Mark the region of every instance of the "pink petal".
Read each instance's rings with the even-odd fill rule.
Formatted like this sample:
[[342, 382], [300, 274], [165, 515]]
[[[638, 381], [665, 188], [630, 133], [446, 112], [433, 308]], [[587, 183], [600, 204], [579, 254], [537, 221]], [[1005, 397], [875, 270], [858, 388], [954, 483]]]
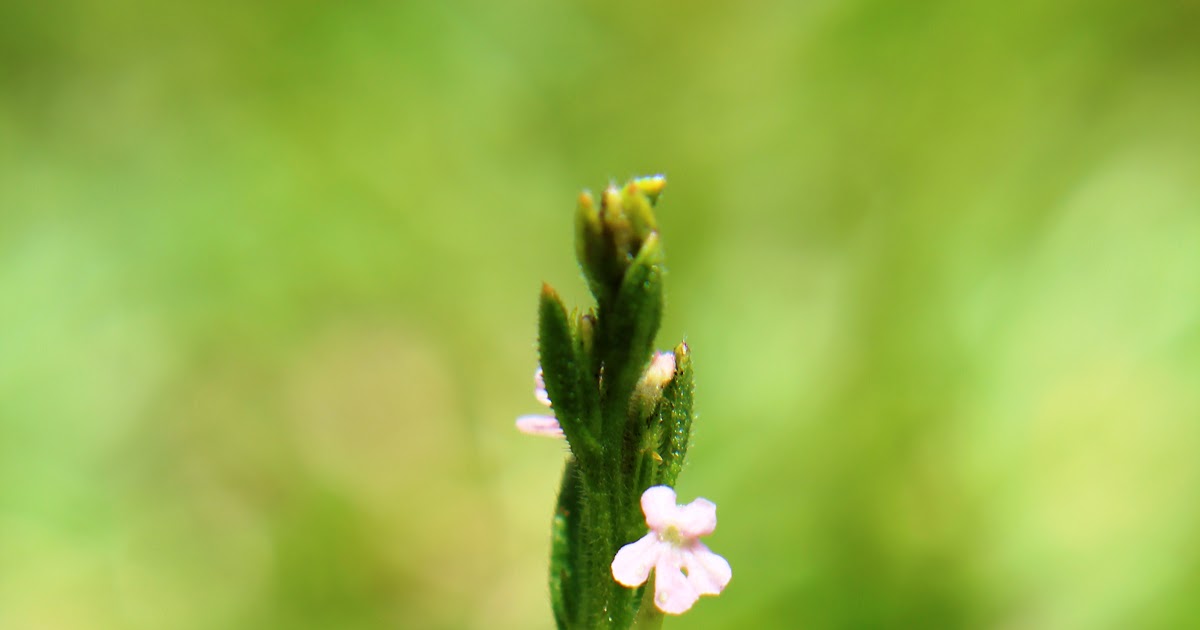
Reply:
[[676, 366], [675, 357], [673, 352], [657, 352], [653, 357], [642, 379], [647, 384], [660, 389], [673, 378]]
[[716, 514], [716, 505], [704, 498], [698, 498], [677, 510], [676, 525], [684, 536], [690, 538], [696, 538], [709, 535], [714, 531], [717, 523]]
[[698, 599], [700, 595], [681, 571], [681, 557], [678, 551], [672, 548], [669, 552], [661, 554], [658, 562], [655, 567], [655, 603], [658, 608], [665, 613], [676, 615], [688, 611]]
[[686, 568], [688, 581], [697, 592], [702, 595], [715, 595], [720, 594], [732, 578], [732, 571], [728, 562], [722, 557], [714, 553], [703, 543], [696, 542], [690, 547], [682, 551], [683, 559], [682, 564]]
[[617, 553], [611, 565], [612, 575], [617, 582], [628, 587], [634, 587], [639, 586], [647, 580], [651, 569], [657, 562], [664, 543], [658, 542], [657, 535], [652, 532], [637, 541], [623, 546]]
[[561, 438], [565, 436], [559, 423], [554, 416], [538, 415], [525, 415], [517, 418], [515, 423], [518, 430], [525, 434]]
[[547, 393], [544, 381], [542, 368], [539, 367], [535, 373], [534, 379], [535, 381], [535, 397], [538, 401], [538, 402], [547, 407], [552, 405]]
[[656, 532], [661, 533], [674, 524], [677, 517], [678, 509], [676, 503], [676, 492], [668, 486], [655, 486], [647, 489], [641, 497], [641, 504], [649, 528]]

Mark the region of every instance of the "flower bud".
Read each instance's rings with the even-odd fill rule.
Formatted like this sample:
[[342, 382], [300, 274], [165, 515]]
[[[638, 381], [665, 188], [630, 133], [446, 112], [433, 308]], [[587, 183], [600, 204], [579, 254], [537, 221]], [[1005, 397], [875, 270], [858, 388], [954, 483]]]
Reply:
[[595, 263], [602, 252], [602, 236], [603, 230], [600, 220], [599, 213], [590, 192], [584, 191], [579, 196], [576, 214], [576, 252], [578, 261], [586, 271]]
[[632, 181], [637, 187], [648, 199], [651, 205], [655, 205], [666, 184], [666, 177], [660, 174], [637, 178]]
[[648, 366], [637, 383], [631, 403], [636, 407], [639, 417], [645, 417], [650, 415], [661, 398], [663, 389], [675, 375], [676, 365], [676, 358], [674, 352], [655, 352]]
[[611, 254], [610, 247], [598, 209], [590, 192], [584, 191], [579, 196], [576, 214], [576, 252], [577, 258], [591, 289], [598, 299], [606, 296], [610, 286], [620, 282], [621, 272]]
[[582, 356], [590, 358], [594, 353], [594, 347], [595, 329], [596, 321], [594, 313], [588, 312], [580, 315], [577, 322], [577, 337], [582, 352]]
[[598, 209], [594, 197], [588, 192], [581, 193], [576, 214], [576, 255], [599, 305], [607, 305], [622, 283], [629, 270], [640, 258], [656, 265], [661, 263], [661, 255], [645, 256], [657, 233], [657, 224], [652, 207], [665, 185], [665, 178], [659, 175], [631, 180], [622, 190], [611, 184], [601, 192]]
[[629, 217], [626, 213], [620, 192], [611, 185], [603, 191], [601, 215], [606, 235], [613, 245], [614, 249], [611, 254], [619, 267], [623, 269], [627, 266], [627, 262], [636, 252], [639, 241], [636, 237]]
[[662, 389], [674, 376], [676, 365], [676, 355], [672, 352], [656, 352], [638, 384], [639, 390], [653, 389], [660, 393]]
[[631, 224], [638, 248], [650, 235], [657, 230], [656, 220], [651, 209], [650, 201], [635, 182], [630, 182], [622, 192], [622, 204]]

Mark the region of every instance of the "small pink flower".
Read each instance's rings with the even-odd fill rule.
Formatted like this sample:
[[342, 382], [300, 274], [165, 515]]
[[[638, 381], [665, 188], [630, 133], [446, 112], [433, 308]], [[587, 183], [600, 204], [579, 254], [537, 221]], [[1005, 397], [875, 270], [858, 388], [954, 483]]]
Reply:
[[539, 403], [549, 408], [552, 405], [547, 393], [543, 375], [543, 370], [539, 367], [534, 375], [535, 387], [535, 397]]
[[674, 376], [676, 365], [674, 353], [669, 351], [661, 351], [654, 354], [649, 365], [639, 381], [639, 389], [644, 388], [653, 389], [659, 392]]
[[[561, 438], [565, 436], [556, 417], [552, 415], [525, 415], [518, 417], [515, 424], [518, 430], [525, 434]], [[535, 387], [535, 397], [540, 403], [548, 408], [552, 405], [546, 390], [542, 370], [540, 366], [534, 375]]]
[[684, 506], [676, 505], [676, 493], [669, 486], [656, 486], [648, 489], [642, 494], [641, 503], [650, 532], [638, 541], [623, 546], [617, 553], [611, 566], [613, 577], [619, 584], [632, 588], [647, 582], [651, 568], [655, 571], [655, 604], [663, 612], [677, 615], [689, 610], [701, 595], [718, 595], [732, 578], [731, 567], [725, 559], [709, 550], [698, 538], [712, 533], [716, 526], [716, 505], [701, 497]]
[[658, 403], [662, 396], [663, 389], [674, 377], [676, 365], [674, 352], [664, 351], [654, 353], [649, 364], [638, 381], [633, 394], [633, 405], [643, 417], [649, 415]]

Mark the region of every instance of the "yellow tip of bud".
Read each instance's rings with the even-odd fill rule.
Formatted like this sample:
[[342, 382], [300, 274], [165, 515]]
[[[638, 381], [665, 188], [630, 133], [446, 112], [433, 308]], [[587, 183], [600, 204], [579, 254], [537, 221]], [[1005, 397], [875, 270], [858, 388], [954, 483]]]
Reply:
[[601, 201], [601, 207], [608, 213], [621, 213], [621, 198], [618, 190], [614, 185], [610, 185], [603, 190]]
[[590, 192], [585, 190], [580, 193], [578, 200], [579, 207], [589, 210], [593, 210], [595, 207], [595, 202], [593, 196]]
[[633, 182], [642, 193], [653, 199], [660, 195], [666, 184], [666, 179], [664, 175], [658, 174], [656, 175], [648, 176], [635, 179]]

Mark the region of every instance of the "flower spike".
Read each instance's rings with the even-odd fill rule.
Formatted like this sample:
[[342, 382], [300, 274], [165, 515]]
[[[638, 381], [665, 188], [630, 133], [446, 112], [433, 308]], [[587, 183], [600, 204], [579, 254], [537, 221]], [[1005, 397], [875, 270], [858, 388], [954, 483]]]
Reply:
[[[607, 186], [596, 195], [581, 192], [575, 214], [575, 253], [595, 304], [569, 309], [554, 289], [544, 283], [538, 302], [537, 346], [540, 367], [534, 375], [534, 396], [544, 408], [541, 414], [519, 416], [515, 426], [523, 433], [560, 438], [567, 452], [552, 522], [549, 579], [550, 604], [557, 630], [621, 630], [658, 628], [665, 614], [679, 614], [691, 608], [700, 596], [720, 594], [732, 577], [729, 564], [699, 541], [716, 527], [716, 505], [702, 498], [680, 507], [672, 489], [685, 461], [692, 432], [694, 388], [693, 367], [688, 347], [681, 343], [671, 351], [654, 351], [664, 309], [665, 253], [655, 209], [666, 183], [664, 176], [654, 175]], [[645, 585], [653, 573], [654, 588]]]

